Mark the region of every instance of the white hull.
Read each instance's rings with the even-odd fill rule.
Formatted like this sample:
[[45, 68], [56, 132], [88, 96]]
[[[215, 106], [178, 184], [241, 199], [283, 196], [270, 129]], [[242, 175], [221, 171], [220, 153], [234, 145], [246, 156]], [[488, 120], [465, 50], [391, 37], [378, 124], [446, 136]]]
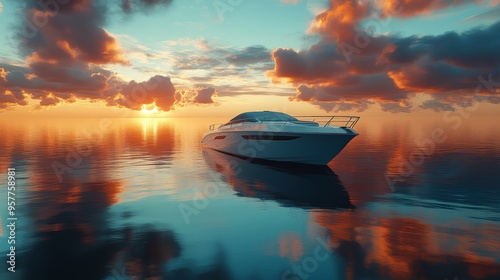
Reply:
[[275, 161], [284, 161], [320, 165], [324, 165], [331, 161], [349, 142], [353, 138], [358, 135], [352, 128], [313, 126], [308, 125], [278, 122], [267, 122], [258, 124], [246, 123], [235, 126], [224, 128], [207, 132], [202, 139], [202, 143], [203, 147], [238, 156]]

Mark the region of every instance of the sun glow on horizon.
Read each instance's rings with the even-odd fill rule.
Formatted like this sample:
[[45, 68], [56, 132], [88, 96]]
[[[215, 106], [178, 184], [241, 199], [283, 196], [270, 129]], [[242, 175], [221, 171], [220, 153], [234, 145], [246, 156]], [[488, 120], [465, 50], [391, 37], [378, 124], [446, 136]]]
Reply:
[[155, 103], [151, 103], [153, 104], [143, 104], [142, 106], [141, 113], [149, 115], [159, 113], [158, 107], [157, 107]]

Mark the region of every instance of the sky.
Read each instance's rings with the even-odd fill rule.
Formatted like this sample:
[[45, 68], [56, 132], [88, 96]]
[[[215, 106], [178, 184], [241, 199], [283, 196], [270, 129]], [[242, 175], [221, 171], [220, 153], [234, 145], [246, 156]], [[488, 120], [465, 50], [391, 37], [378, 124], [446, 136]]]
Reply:
[[0, 0], [0, 92], [0, 117], [92, 117], [113, 116], [229, 117], [242, 111], [261, 110], [275, 110], [298, 114], [352, 113], [357, 114], [403, 114], [418, 115], [460, 110], [480, 104], [484, 114], [494, 114], [500, 99], [500, 0], [386, 0], [252, 0], [125, 0], [115, 1], [93, 0], [8, 1]]

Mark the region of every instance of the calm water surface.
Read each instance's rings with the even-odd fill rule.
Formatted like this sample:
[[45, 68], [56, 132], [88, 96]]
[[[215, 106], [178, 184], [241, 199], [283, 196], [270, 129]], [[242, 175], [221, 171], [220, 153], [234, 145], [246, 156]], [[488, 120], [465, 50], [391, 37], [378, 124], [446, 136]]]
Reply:
[[[224, 120], [181, 119], [114, 119], [11, 121], [0, 121], [0, 177], [3, 187], [7, 184], [7, 167], [16, 168], [16, 273], [7, 272], [7, 265], [1, 266], [0, 279], [322, 279], [500, 279], [500, 130], [490, 122], [464, 119], [452, 122], [416, 120], [371, 120], [362, 118], [356, 129], [360, 133], [337, 158], [325, 167], [256, 164], [215, 152], [202, 150], [199, 142], [208, 124]], [[8, 260], [6, 186], [1, 193], [0, 248], [2, 264]]]

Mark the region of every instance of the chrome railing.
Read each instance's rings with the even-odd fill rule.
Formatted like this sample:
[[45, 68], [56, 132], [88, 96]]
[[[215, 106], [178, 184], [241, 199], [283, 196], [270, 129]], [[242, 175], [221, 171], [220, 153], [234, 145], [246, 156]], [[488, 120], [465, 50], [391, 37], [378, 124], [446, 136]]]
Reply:
[[216, 129], [215, 127], [217, 126], [217, 129], [221, 127], [223, 124], [224, 123], [215, 123], [217, 124], [212, 124], [209, 126], [209, 130], [213, 130]]
[[359, 116], [298, 116], [294, 118], [300, 119], [298, 120], [301, 121], [308, 121], [315, 122], [325, 127], [330, 126], [337, 126], [341, 127], [352, 128], [356, 125], [360, 118]]
[[321, 126], [325, 127], [330, 126], [337, 126], [343, 128], [352, 128], [356, 125], [360, 118], [359, 116], [294, 116], [295, 119], [281, 120], [272, 119], [272, 117], [267, 118], [251, 119], [245, 119], [227, 123], [218, 123], [209, 125], [209, 130], [214, 130], [224, 126], [232, 127], [236, 125], [240, 125], [248, 123], [256, 123], [271, 122], [269, 121], [278, 122], [283, 122], [283, 125], [292, 124], [297, 124], [297, 122], [312, 122], [317, 123]]

